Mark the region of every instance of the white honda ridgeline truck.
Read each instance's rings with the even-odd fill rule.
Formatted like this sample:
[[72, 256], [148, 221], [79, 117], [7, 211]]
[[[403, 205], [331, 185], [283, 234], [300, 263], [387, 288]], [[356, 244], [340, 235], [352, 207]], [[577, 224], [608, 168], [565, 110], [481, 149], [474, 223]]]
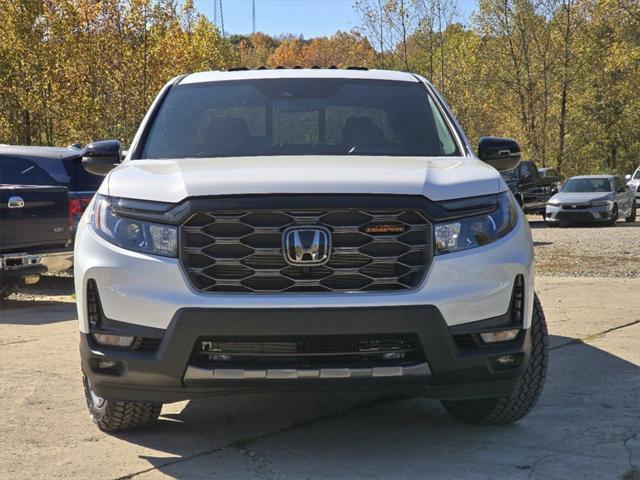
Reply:
[[458, 123], [437, 91], [422, 77], [407, 73], [353, 69], [277, 69], [269, 70], [196, 73], [175, 78], [162, 89], [140, 127], [123, 162], [118, 141], [99, 141], [87, 146], [82, 163], [89, 172], [108, 174], [80, 224], [75, 245], [75, 274], [85, 392], [91, 416], [101, 430], [114, 431], [148, 426], [156, 421], [163, 403], [233, 393], [327, 389], [390, 392], [439, 398], [447, 412], [466, 422], [490, 424], [515, 422], [531, 409], [544, 387], [548, 353], [545, 317], [535, 294], [532, 239], [526, 219], [496, 169], [514, 168], [520, 160], [520, 149], [514, 140], [491, 137], [481, 139], [476, 158]]

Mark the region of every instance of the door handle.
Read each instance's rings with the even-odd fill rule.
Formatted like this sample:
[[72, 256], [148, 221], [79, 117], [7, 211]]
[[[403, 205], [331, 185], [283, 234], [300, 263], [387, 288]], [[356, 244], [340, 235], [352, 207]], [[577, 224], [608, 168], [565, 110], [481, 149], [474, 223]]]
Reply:
[[25, 203], [22, 197], [18, 196], [13, 196], [9, 198], [8, 203], [8, 208], [23, 208], [25, 204]]

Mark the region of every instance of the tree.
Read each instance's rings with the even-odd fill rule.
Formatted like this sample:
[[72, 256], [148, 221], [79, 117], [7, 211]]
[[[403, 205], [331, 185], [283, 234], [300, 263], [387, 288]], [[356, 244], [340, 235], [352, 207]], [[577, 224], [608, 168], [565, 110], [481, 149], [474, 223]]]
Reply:
[[386, 51], [390, 48], [389, 41], [391, 35], [388, 30], [384, 5], [385, 5], [385, 0], [356, 0], [354, 4], [354, 8], [360, 17], [361, 23], [360, 29], [372, 42], [376, 46], [378, 59], [375, 65], [381, 68], [386, 68], [386, 59], [385, 61]]

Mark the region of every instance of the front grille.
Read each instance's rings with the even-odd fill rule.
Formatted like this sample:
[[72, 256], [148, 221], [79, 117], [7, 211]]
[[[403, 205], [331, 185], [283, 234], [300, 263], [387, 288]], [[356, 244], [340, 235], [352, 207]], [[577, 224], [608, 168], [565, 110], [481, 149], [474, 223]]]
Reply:
[[567, 205], [562, 205], [561, 209], [564, 210], [570, 210], [568, 211], [575, 210], [582, 210], [590, 208], [590, 204], [580, 204], [572, 205], [574, 204], [569, 204]]
[[404, 366], [413, 365], [424, 361], [424, 356], [416, 334], [398, 334], [396, 335], [382, 335], [352, 336], [344, 335], [285, 337], [202, 337], [197, 340], [190, 361], [190, 365], [202, 368], [247, 369], [283, 368], [288, 369], [322, 368], [369, 368], [381, 366]]
[[[432, 257], [431, 224], [420, 212], [412, 210], [395, 211], [343, 209], [327, 211], [295, 211], [273, 210], [247, 211], [209, 211], [192, 215], [182, 224], [180, 232], [181, 260], [188, 276], [194, 287], [205, 292], [245, 292], [249, 293], [379, 291], [411, 289], [418, 286], [424, 277]], [[291, 266], [285, 260], [282, 249], [282, 235], [284, 230], [293, 226], [324, 227], [331, 232], [332, 250], [329, 262], [318, 266]], [[391, 227], [382, 232], [380, 226]]]
[[589, 211], [578, 211], [574, 212], [568, 211], [560, 211], [556, 216], [557, 221], [578, 222], [587, 222], [595, 220], [593, 216]]

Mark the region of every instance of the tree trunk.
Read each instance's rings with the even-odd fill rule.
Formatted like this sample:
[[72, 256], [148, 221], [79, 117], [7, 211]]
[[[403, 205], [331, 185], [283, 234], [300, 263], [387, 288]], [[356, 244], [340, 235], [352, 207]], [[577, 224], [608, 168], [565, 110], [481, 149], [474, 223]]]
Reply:
[[559, 145], [556, 165], [559, 172], [563, 171], [565, 144], [566, 130], [567, 108], [567, 104], [569, 81], [569, 67], [571, 54], [570, 50], [571, 30], [571, 14], [572, 0], [568, 0], [564, 6], [566, 10], [566, 17], [565, 28], [563, 34], [564, 47], [563, 52], [563, 77], [561, 93], [561, 101], [559, 123]]
[[32, 141], [31, 135], [31, 116], [28, 110], [24, 109], [22, 117], [22, 127], [23, 132], [21, 142], [24, 145], [31, 145]]

